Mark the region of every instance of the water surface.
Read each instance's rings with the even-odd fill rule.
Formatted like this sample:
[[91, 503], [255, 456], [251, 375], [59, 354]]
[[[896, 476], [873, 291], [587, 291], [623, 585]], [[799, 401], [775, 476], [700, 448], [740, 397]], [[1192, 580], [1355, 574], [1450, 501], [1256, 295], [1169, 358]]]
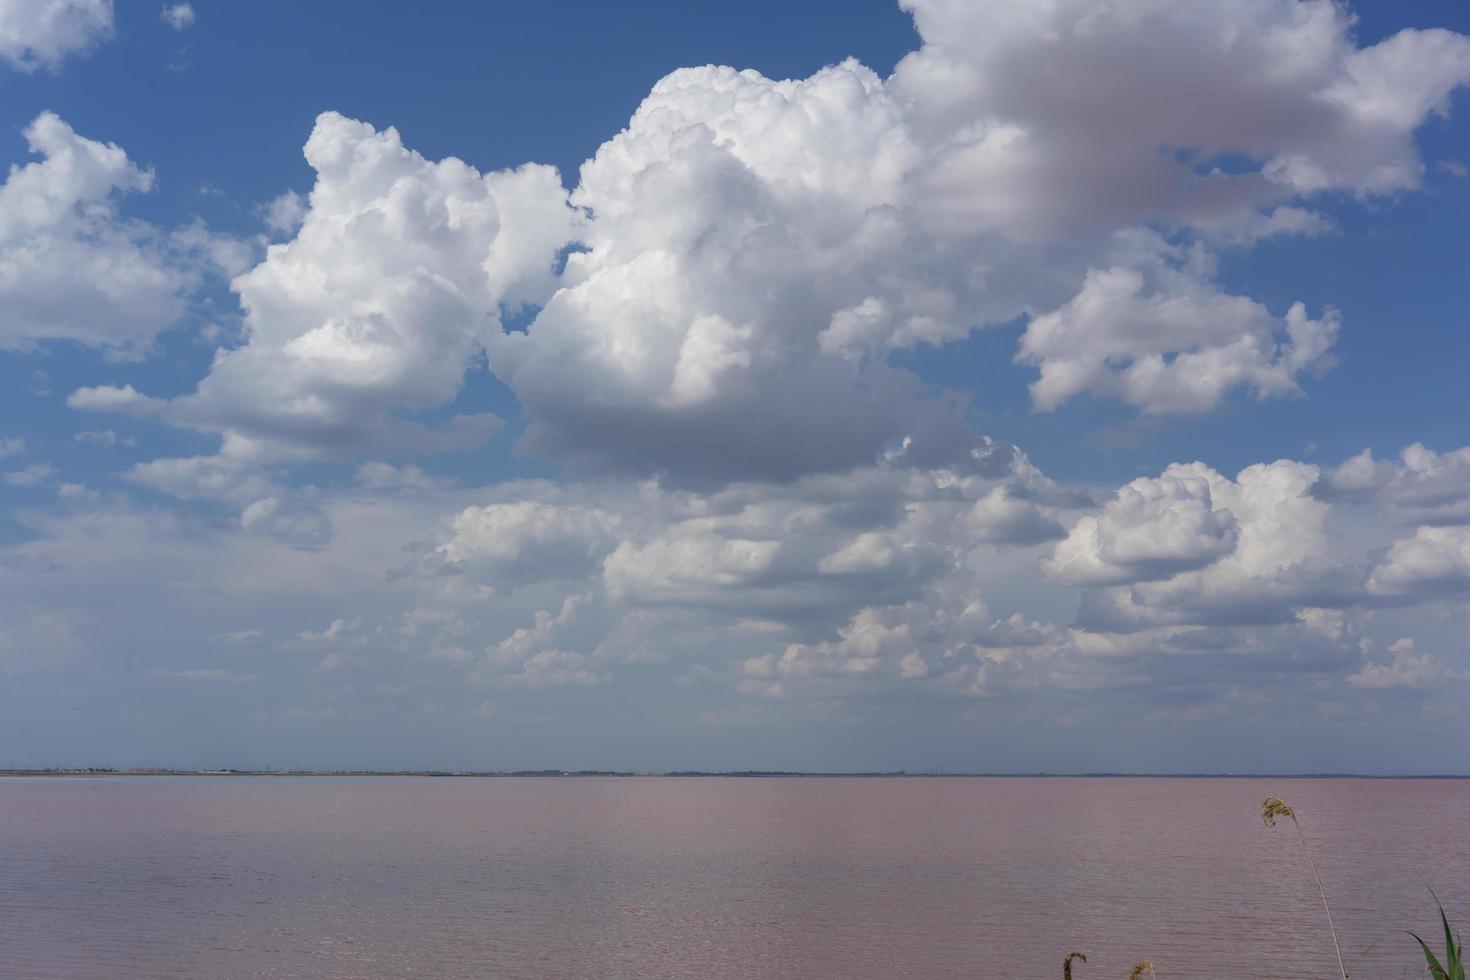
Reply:
[[122, 777], [0, 779], [0, 976], [24, 978], [404, 977], [591, 978], [1057, 978], [1062, 954], [1077, 946], [1090, 956], [1076, 978], [1124, 976], [1134, 959], [1151, 958], [1167, 976], [1284, 980], [1337, 975], [1316, 888], [1290, 827], [1263, 828], [1255, 814], [1264, 795], [1281, 794], [1301, 812], [1329, 890], [1354, 979], [1422, 975], [1422, 961], [1401, 929], [1437, 928], [1423, 873], [1463, 924], [1470, 921], [1470, 781], [847, 778], [808, 779], [273, 777]]

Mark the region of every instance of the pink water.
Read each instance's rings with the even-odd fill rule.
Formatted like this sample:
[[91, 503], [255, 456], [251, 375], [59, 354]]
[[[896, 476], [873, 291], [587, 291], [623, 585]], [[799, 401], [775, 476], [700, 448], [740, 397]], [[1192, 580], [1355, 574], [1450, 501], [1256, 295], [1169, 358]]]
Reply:
[[1263, 828], [1255, 814], [1264, 795], [1281, 794], [1301, 812], [1329, 891], [1353, 979], [1423, 977], [1422, 962], [1403, 930], [1438, 927], [1422, 873], [1462, 923], [1470, 923], [1470, 781], [1038, 779], [494, 779], [177, 777], [0, 780], [0, 976], [22, 978], [404, 977], [569, 978], [1052, 978], [1073, 946], [1089, 954], [1076, 978], [1122, 978], [1135, 959], [1152, 958], [1163, 976], [1288, 980], [1338, 975], [1316, 889], [1292, 830]]

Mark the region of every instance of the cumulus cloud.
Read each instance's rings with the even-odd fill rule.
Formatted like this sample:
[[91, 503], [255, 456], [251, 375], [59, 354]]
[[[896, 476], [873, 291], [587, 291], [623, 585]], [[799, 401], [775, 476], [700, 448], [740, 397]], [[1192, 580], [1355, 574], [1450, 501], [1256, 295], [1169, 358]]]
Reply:
[[1368, 585], [1374, 593], [1385, 596], [1419, 596], [1423, 594], [1452, 594], [1470, 591], [1470, 526], [1443, 527], [1425, 526], [1417, 528], [1413, 536], [1395, 541], [1383, 559], [1373, 568]]
[[573, 595], [566, 598], [557, 612], [538, 610], [530, 627], [521, 627], [490, 647], [476, 668], [480, 680], [497, 686], [535, 690], [571, 686], [590, 687], [606, 682], [609, 675], [600, 671], [592, 656], [555, 646], [557, 639], [572, 622], [585, 602], [585, 597]]
[[164, 400], [144, 395], [128, 384], [121, 386], [95, 386], [78, 388], [67, 397], [67, 406], [78, 410], [116, 413], [142, 416], [156, 415], [162, 412], [166, 404]]
[[1172, 287], [1149, 293], [1144, 275], [1133, 269], [1118, 267], [1090, 271], [1079, 293], [1063, 307], [1031, 320], [1022, 338], [1018, 360], [1039, 367], [1041, 376], [1030, 386], [1034, 403], [1040, 409], [1052, 409], [1082, 393], [1116, 398], [1150, 413], [1204, 412], [1217, 406], [1228, 393], [1244, 387], [1261, 397], [1301, 393], [1296, 378], [1304, 372], [1323, 368], [1340, 326], [1336, 312], [1329, 309], [1321, 319], [1310, 319], [1301, 303], [1294, 304], [1281, 319], [1247, 297], [1224, 294], [1207, 283], [1175, 275]]
[[[905, 0], [925, 44], [898, 64], [891, 87], [913, 105], [915, 130], [946, 142], [926, 161], [922, 175], [936, 219], [958, 225], [991, 224], [1028, 239], [1064, 235], [1090, 227], [1154, 220], [1207, 227], [1290, 196], [1336, 189], [1374, 195], [1417, 186], [1423, 169], [1412, 134], [1428, 115], [1445, 112], [1451, 93], [1470, 79], [1470, 39], [1442, 30], [1405, 30], [1367, 48], [1356, 47], [1350, 11], [1327, 0], [1262, 0], [1248, 3], [1180, 4], [1159, 0], [969, 3], [964, 0]], [[1231, 154], [1250, 162], [1227, 167]]]
[[1230, 510], [1214, 508], [1209, 475], [1176, 465], [1157, 478], [1139, 478], [1121, 489], [1099, 516], [1082, 518], [1042, 565], [1055, 580], [1068, 584], [1108, 585], [1168, 578], [1181, 572], [1201, 568], [1234, 551], [1239, 538], [1238, 522]]
[[304, 155], [318, 175], [300, 228], [292, 240], [269, 247], [265, 260], [232, 282], [245, 312], [243, 346], [218, 350], [209, 374], [192, 395], [170, 401], [164, 417], [176, 423], [224, 435], [226, 453], [264, 458], [305, 458], [365, 452], [439, 451], [477, 447], [501, 425], [494, 416], [460, 416], [434, 428], [403, 416], [450, 403], [501, 312], [541, 301], [554, 285], [553, 262], [572, 234], [575, 218], [554, 168], [535, 165], [485, 174], [452, 157], [435, 163], [405, 148], [395, 129], [381, 131], [334, 113], [322, 114], [307, 142]]
[[585, 578], [615, 546], [619, 517], [597, 508], [522, 500], [467, 508], [452, 519], [451, 536], [440, 552], [447, 562], [466, 565], [500, 587], [510, 588], [536, 581]]
[[1321, 471], [1311, 464], [1282, 460], [1245, 468], [1233, 480], [1200, 463], [1170, 465], [1159, 478], [1134, 481], [1120, 491], [1099, 515], [1082, 517], [1042, 564], [1049, 576], [1062, 583], [1095, 586], [1083, 595], [1076, 621], [1086, 629], [1123, 632], [1170, 624], [1280, 623], [1294, 621], [1300, 609], [1341, 607], [1364, 598], [1364, 558], [1332, 547], [1327, 524], [1331, 506], [1312, 495]]
[[1324, 475], [1316, 490], [1322, 498], [1352, 500], [1375, 499], [1385, 504], [1385, 515], [1393, 521], [1406, 524], [1451, 525], [1470, 523], [1470, 446], [1440, 454], [1417, 443], [1403, 449], [1397, 462], [1374, 459], [1371, 450], [1365, 450]]
[[0, 0], [0, 59], [21, 72], [33, 72], [40, 67], [55, 71], [67, 55], [84, 52], [113, 34], [113, 0]]
[[47, 340], [66, 340], [126, 352], [145, 348], [157, 332], [176, 322], [186, 307], [184, 295], [194, 275], [156, 228], [119, 217], [116, 203], [125, 194], [150, 190], [154, 175], [134, 164], [119, 146], [84, 138], [53, 113], [43, 112], [25, 129], [25, 139], [39, 161], [12, 167], [0, 191], [0, 348], [26, 348]]

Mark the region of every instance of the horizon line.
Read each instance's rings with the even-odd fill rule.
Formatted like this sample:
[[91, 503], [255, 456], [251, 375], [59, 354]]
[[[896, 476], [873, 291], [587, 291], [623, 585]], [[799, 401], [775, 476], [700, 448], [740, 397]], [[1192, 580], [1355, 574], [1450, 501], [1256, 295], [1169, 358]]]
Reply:
[[1096, 778], [1171, 779], [1285, 779], [1470, 780], [1470, 773], [1410, 773], [1300, 772], [1296, 773], [1218, 772], [1083, 771], [1071, 772], [1021, 771], [1016, 772], [873, 770], [854, 771], [784, 770], [620, 770], [544, 768], [483, 770], [416, 768], [378, 769], [354, 768], [237, 768], [107, 767], [103, 766], [0, 768], [0, 777], [169, 776], [354, 776], [468, 778], [583, 778], [595, 777], [694, 778]]

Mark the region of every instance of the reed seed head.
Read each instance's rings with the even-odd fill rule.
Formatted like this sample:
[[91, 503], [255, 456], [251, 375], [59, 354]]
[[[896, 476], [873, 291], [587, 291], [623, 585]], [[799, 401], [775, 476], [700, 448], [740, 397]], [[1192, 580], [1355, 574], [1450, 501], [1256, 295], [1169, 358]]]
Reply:
[[1145, 960], [1140, 962], [1135, 965], [1129, 975], [1128, 980], [1137, 980], [1146, 973], [1153, 978], [1157, 976], [1154, 966], [1150, 961]]
[[1064, 970], [1063, 974], [1064, 980], [1072, 980], [1072, 962], [1075, 958], [1085, 962], [1088, 960], [1085, 954], [1078, 950], [1073, 950], [1067, 954], [1064, 960]]
[[1267, 826], [1274, 827], [1276, 816], [1284, 816], [1296, 821], [1296, 816], [1292, 807], [1279, 798], [1273, 797], [1267, 797], [1263, 803], [1260, 812], [1261, 821]]

